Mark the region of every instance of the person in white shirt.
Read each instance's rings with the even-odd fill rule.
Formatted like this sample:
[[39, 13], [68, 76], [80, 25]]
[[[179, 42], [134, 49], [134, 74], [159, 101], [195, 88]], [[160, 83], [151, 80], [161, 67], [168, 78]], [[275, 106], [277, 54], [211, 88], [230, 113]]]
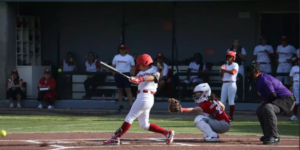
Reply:
[[[86, 93], [83, 97], [83, 99], [90, 99], [92, 96], [92, 94], [96, 89], [99, 84], [99, 80], [101, 79], [102, 81], [104, 77], [105, 80], [105, 77], [100, 75], [88, 75], [87, 79], [84, 81], [84, 85]], [[95, 58], [95, 54], [93, 52], [89, 52], [88, 55], [88, 59], [85, 63], [85, 68], [86, 72], [99, 72], [100, 70], [100, 61]]]
[[[114, 56], [112, 63], [113, 68], [114, 67], [119, 71], [128, 76], [131, 76], [134, 72], [135, 64], [134, 59], [131, 55], [127, 54], [125, 45], [120, 45], [119, 48], [119, 54]], [[131, 108], [133, 101], [132, 93], [131, 88], [131, 84], [128, 79], [119, 74], [114, 74], [115, 82], [118, 89], [119, 108], [119, 112], [120, 111], [123, 109], [124, 109], [123, 104], [123, 90], [124, 88], [127, 95], [129, 101], [130, 107]]]
[[227, 51], [232, 51], [236, 52], [236, 61], [235, 61], [239, 66], [239, 72], [237, 72], [243, 76], [244, 76], [244, 63], [246, 55], [246, 51], [241, 45], [240, 47], [239, 40], [237, 39], [235, 39], [232, 44], [232, 46], [226, 51], [229, 52]]
[[273, 47], [271, 45], [267, 45], [266, 37], [265, 36], [261, 36], [260, 39], [260, 45], [257, 45], [254, 50], [253, 57], [253, 61], [254, 61], [260, 64], [261, 68], [262, 71], [266, 73], [272, 73], [271, 60], [272, 55], [273, 57], [274, 52]]
[[157, 55], [157, 61], [155, 62], [156, 66], [158, 66], [161, 70], [160, 75], [161, 73], [160, 79], [158, 84], [158, 88], [156, 94], [160, 92], [161, 92], [165, 85], [167, 81], [168, 69], [169, 71], [168, 66], [164, 61], [164, 55], [160, 53], [158, 54]]
[[291, 85], [290, 89], [293, 93], [296, 98], [296, 100], [293, 112], [294, 115], [289, 119], [293, 121], [294, 121], [298, 120], [297, 116], [299, 103], [299, 73], [300, 59], [300, 55], [297, 55], [296, 58], [297, 65], [293, 66], [290, 72], [290, 85]]
[[[278, 66], [277, 69], [277, 73], [289, 73], [292, 67], [292, 62], [293, 56], [297, 53], [295, 48], [292, 45], [288, 45], [288, 40], [286, 36], [282, 36], [281, 39], [281, 45], [278, 46], [276, 51], [277, 55], [277, 62]], [[286, 85], [284, 86], [289, 86], [289, 77], [287, 76], [277, 76], [276, 78], [284, 84]]]
[[[194, 53], [194, 61], [190, 63], [187, 72], [187, 77], [184, 81], [182, 86], [182, 90], [179, 94], [179, 98], [181, 99], [185, 96], [185, 92], [187, 89], [188, 84], [192, 83], [195, 86], [201, 83], [203, 83], [203, 75], [205, 74], [206, 66], [204, 62], [203, 63], [202, 55], [200, 53], [196, 53], [195, 55]], [[191, 73], [198, 73], [198, 75], [191, 75]]]
[[228, 51], [226, 55], [226, 59], [228, 63], [224, 64], [226, 65], [221, 66], [220, 74], [222, 78], [223, 83], [221, 93], [221, 102], [226, 105], [226, 101], [228, 98], [228, 102], [230, 107], [230, 121], [233, 121], [233, 117], [235, 108], [235, 104], [234, 102], [237, 90], [236, 79], [237, 81], [237, 73], [239, 69], [239, 65], [233, 61], [237, 60], [236, 59], [236, 55], [235, 52], [231, 51]]
[[[61, 67], [63, 72], [71, 72], [77, 70], [75, 58], [74, 60], [74, 54], [71, 52], [67, 52], [66, 59], [62, 60], [60, 63], [60, 67]], [[69, 82], [72, 80], [72, 76], [70, 75], [63, 75], [62, 77], [64, 82], [65, 83], [61, 85], [63, 90], [59, 90], [61, 98], [62, 97], [67, 99], [72, 97], [72, 93], [71, 90], [72, 84]]]

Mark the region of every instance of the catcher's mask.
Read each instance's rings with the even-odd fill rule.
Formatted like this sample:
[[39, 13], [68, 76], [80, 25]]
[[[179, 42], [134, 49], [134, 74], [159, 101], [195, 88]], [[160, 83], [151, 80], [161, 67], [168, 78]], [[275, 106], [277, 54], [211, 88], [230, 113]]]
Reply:
[[193, 92], [194, 92], [193, 98], [196, 104], [197, 103], [201, 103], [203, 101], [207, 100], [209, 95], [210, 97], [211, 95], [211, 91], [210, 86], [206, 83], [202, 83], [200, 84], [195, 87]]

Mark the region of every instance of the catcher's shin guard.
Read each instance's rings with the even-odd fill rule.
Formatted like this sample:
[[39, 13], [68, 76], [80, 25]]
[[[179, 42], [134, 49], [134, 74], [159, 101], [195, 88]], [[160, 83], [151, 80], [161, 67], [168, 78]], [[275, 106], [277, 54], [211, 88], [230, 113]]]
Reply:
[[202, 117], [200, 114], [197, 118], [196, 116], [195, 122], [195, 126], [206, 135], [209, 137], [218, 137], [218, 134], [213, 131], [210, 126], [207, 122], [207, 119], [209, 118], [205, 118], [205, 116]]

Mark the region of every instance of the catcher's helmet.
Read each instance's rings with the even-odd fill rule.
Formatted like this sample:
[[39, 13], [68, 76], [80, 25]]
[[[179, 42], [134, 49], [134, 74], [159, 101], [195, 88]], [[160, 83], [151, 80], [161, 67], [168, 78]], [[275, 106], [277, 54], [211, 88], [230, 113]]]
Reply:
[[233, 61], [235, 61], [236, 57], [236, 53], [233, 51], [228, 51], [226, 54], [226, 58], [228, 56], [232, 56], [233, 57]]
[[138, 68], [141, 63], [144, 67], [148, 66], [153, 63], [153, 61], [150, 55], [146, 54], [142, 54], [144, 55], [139, 56], [136, 61], [136, 68]]
[[209, 85], [207, 84], [209, 83], [202, 83], [200, 84], [195, 87], [193, 92], [195, 93], [196, 92], [202, 92], [202, 94], [198, 97], [195, 95], [194, 94], [194, 99], [195, 103], [199, 103], [203, 101], [207, 100], [208, 96], [211, 96], [211, 89]]

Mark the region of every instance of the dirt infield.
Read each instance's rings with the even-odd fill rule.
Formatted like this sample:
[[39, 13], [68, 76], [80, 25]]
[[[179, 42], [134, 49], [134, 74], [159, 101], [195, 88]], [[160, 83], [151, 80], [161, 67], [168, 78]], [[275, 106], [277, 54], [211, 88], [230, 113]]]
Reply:
[[164, 140], [162, 136], [158, 134], [148, 133], [128, 133], [123, 136], [121, 142], [122, 144], [119, 146], [106, 146], [102, 145], [102, 142], [110, 137], [112, 133], [42, 133], [38, 134], [10, 134], [5, 137], [0, 138], [0, 150], [14, 150], [18, 149], [27, 150], [43, 150], [48, 149], [52, 150], [75, 149], [82, 149], [86, 150], [91, 149], [139, 149], [156, 150], [161, 149], [168, 150], [181, 149], [179, 150], [194, 149], [212, 149], [232, 150], [251, 149], [286, 149], [290, 150], [295, 149], [299, 150], [299, 137], [281, 137], [281, 141], [280, 145], [263, 145], [259, 140], [259, 136], [235, 136], [221, 135], [221, 142], [211, 143], [203, 141], [203, 135], [199, 134], [176, 134], [173, 145], [166, 145]]

